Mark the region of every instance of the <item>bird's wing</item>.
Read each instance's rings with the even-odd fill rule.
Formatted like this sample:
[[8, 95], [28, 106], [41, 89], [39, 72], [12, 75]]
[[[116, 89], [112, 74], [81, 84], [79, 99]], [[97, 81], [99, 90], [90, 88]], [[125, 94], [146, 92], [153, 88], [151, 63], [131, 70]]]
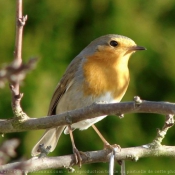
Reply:
[[51, 100], [48, 112], [48, 115], [52, 115], [56, 114], [56, 109], [57, 105], [59, 102], [59, 101], [64, 94], [68, 89], [74, 82], [74, 79], [76, 71], [77, 71], [82, 60], [80, 57], [75, 57], [70, 64], [66, 70], [66, 71], [57, 86]]

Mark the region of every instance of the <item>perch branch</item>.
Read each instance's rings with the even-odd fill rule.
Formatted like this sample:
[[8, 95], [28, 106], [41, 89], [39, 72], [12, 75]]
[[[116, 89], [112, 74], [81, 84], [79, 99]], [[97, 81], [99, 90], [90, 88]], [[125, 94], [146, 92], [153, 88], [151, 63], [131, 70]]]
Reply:
[[172, 114], [172, 116], [175, 112], [175, 105], [174, 103], [162, 102], [157, 102], [145, 101], [143, 100], [141, 104], [138, 106], [135, 105], [135, 102], [125, 102], [109, 104], [93, 104], [84, 108], [71, 111], [63, 113], [58, 115], [54, 115], [49, 117], [35, 118], [31, 118], [23, 121], [17, 125], [16, 124], [16, 120], [15, 118], [8, 120], [0, 120], [0, 133], [4, 133], [19, 132], [31, 130], [44, 129], [51, 128], [63, 125], [67, 125], [81, 121], [87, 119], [94, 118], [98, 116], [109, 115], [117, 115], [131, 113], [152, 113], [166, 115]]
[[[12, 171], [21, 170], [24, 172], [29, 172], [43, 170], [47, 168], [48, 169], [54, 169], [59, 168], [64, 169], [75, 165], [75, 159], [74, 155], [68, 155], [64, 156], [54, 157], [34, 158], [30, 159], [26, 161], [20, 162], [11, 163], [4, 165], [0, 167], [0, 172], [7, 172]], [[139, 147], [123, 148], [122, 147], [121, 151], [115, 154], [115, 160], [129, 160], [136, 161], [140, 158], [147, 157], [155, 157], [164, 156], [175, 157], [175, 146], [162, 146], [154, 149], [150, 148], [145, 148], [142, 146], [137, 146]], [[101, 150], [99, 151], [95, 151], [85, 152], [85, 154], [89, 156], [88, 157], [84, 156], [82, 156], [82, 164], [87, 164], [101, 162], [109, 162], [109, 161], [111, 154], [106, 150]]]

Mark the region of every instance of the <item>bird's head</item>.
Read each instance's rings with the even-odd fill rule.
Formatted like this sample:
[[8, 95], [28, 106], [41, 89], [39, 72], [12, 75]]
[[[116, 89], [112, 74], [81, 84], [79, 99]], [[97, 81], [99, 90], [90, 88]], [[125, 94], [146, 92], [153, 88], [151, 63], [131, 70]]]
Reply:
[[119, 35], [111, 34], [103, 36], [102, 36], [96, 39], [89, 44], [80, 54], [82, 54], [88, 57], [93, 55], [93, 58], [96, 59], [102, 60], [108, 62], [113, 61], [117, 62], [120, 61], [124, 62], [122, 61], [128, 62], [129, 59], [132, 54], [133, 53], [140, 50], [147, 50], [144, 47], [136, 45], [136, 43], [131, 39], [127, 37]]

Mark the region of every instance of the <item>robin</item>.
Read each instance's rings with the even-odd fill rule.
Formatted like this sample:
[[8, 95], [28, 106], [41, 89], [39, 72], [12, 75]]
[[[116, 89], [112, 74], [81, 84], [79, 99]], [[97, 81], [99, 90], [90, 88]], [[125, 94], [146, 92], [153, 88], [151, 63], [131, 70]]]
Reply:
[[[50, 105], [48, 112], [48, 116], [62, 113], [68, 111], [77, 109], [85, 107], [95, 102], [102, 102], [113, 103], [120, 102], [126, 91], [130, 80], [129, 73], [128, 65], [128, 61], [131, 55], [136, 51], [141, 50], [145, 50], [145, 47], [137, 46], [135, 42], [129, 38], [124, 36], [113, 34], [109, 34], [98, 38], [93, 41], [78, 54], [72, 61], [66, 70], [62, 78], [58, 84], [51, 100]], [[91, 125], [100, 137], [106, 146], [110, 145], [104, 138], [95, 126], [94, 124], [107, 116], [101, 116], [92, 119], [88, 119], [75, 123], [70, 126], [59, 126], [55, 128], [47, 129], [44, 134], [38, 142], [34, 147], [32, 151], [32, 156], [35, 156], [39, 154], [38, 149], [40, 144], [44, 144], [44, 147], [51, 146], [50, 153], [54, 150], [61, 135], [64, 129], [64, 134], [70, 134], [74, 153], [75, 154], [76, 162], [81, 162], [81, 158], [80, 153], [77, 149], [74, 142], [73, 138], [72, 131], [76, 129], [83, 130], [88, 129]]]

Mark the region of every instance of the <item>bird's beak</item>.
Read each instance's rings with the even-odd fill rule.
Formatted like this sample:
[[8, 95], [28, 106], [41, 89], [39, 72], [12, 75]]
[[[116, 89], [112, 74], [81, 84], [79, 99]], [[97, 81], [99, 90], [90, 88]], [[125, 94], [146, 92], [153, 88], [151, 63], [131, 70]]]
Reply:
[[146, 48], [141, 46], [139, 46], [135, 45], [137, 46], [133, 46], [128, 49], [131, 51], [137, 51], [142, 50], [146, 50]]

